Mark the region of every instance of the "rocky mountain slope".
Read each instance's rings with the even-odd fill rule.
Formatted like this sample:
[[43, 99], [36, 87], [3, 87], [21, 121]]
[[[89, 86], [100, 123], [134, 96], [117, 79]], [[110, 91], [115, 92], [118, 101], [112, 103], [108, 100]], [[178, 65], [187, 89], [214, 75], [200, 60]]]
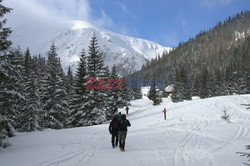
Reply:
[[104, 57], [104, 63], [110, 67], [116, 64], [118, 72], [122, 75], [126, 75], [131, 72], [133, 72], [140, 69], [143, 64], [161, 54], [165, 51], [169, 51], [171, 48], [164, 47], [156, 43], [150, 41], [126, 36], [117, 34], [106, 30], [101, 28], [98, 28], [88, 23], [80, 21], [75, 21], [70, 24], [64, 26], [64, 25], [59, 28], [49, 27], [44, 27], [48, 29], [42, 33], [30, 34], [25, 29], [21, 28], [13, 29], [13, 33], [11, 37], [15, 45], [19, 45], [22, 49], [26, 49], [27, 46], [35, 54], [41, 54], [45, 56], [52, 42], [53, 41], [57, 47], [59, 56], [60, 56], [62, 64], [65, 69], [70, 65], [72, 65], [74, 70], [77, 63], [79, 54], [83, 48], [87, 53], [88, 51], [89, 42], [94, 32], [97, 37], [100, 49], [103, 53]]

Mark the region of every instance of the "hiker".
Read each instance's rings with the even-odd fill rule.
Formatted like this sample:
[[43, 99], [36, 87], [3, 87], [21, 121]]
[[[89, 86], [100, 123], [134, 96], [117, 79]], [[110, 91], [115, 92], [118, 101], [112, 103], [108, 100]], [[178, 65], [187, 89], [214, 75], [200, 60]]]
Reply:
[[119, 128], [119, 123], [115, 116], [114, 116], [111, 122], [110, 121], [109, 130], [110, 134], [112, 135], [111, 138], [112, 147], [114, 148], [118, 146], [118, 138], [119, 130], [118, 126]]
[[167, 111], [165, 107], [163, 111], [162, 111], [164, 114], [164, 120], [166, 120], [166, 113]]
[[124, 151], [125, 146], [125, 142], [127, 133], [127, 129], [128, 125], [130, 127], [131, 125], [129, 121], [129, 120], [126, 119], [126, 115], [124, 113], [121, 117], [121, 121], [119, 123], [119, 142], [120, 150], [123, 151]]
[[127, 105], [126, 110], [126, 114], [128, 114], [129, 109]]
[[117, 106], [115, 106], [114, 111], [116, 113], [118, 113], [118, 109]]
[[120, 111], [116, 116], [116, 120], [119, 122], [121, 119], [121, 117], [122, 115]]

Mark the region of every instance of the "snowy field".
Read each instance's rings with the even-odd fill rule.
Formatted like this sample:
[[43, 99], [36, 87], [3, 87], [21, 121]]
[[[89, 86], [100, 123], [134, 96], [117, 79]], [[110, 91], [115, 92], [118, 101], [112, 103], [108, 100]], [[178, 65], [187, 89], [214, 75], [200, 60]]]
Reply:
[[[173, 103], [168, 99], [163, 99], [163, 103], [159, 106], [152, 106], [152, 102], [147, 99], [143, 99], [131, 102], [130, 111], [128, 118], [132, 125], [129, 129], [126, 142], [125, 152], [120, 152], [119, 148], [111, 149], [110, 136], [107, 124], [90, 127], [85, 127], [61, 130], [46, 130], [41, 132], [23, 133], [18, 133], [16, 137], [10, 139], [11, 146], [6, 149], [0, 149], [0, 165], [3, 166], [241, 166], [243, 162], [247, 162], [246, 157], [240, 157], [236, 152], [245, 151], [245, 145], [250, 144], [250, 110], [246, 110], [246, 106], [240, 105], [250, 103], [250, 95], [244, 95], [240, 96], [226, 96], [200, 100], [200, 99], [178, 103]], [[231, 117], [230, 122], [223, 121], [221, 117], [223, 110], [227, 110]], [[167, 108], [167, 120], [163, 119], [162, 109]], [[124, 109], [120, 110], [124, 113]]]

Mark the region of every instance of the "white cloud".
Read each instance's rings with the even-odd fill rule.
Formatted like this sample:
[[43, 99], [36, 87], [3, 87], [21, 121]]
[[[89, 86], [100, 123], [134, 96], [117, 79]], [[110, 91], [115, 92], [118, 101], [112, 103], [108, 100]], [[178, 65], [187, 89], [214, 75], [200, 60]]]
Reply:
[[[25, 41], [25, 46], [33, 45], [34, 41], [43, 39], [48, 41], [48, 38], [53, 38], [57, 36], [63, 29], [73, 27], [75, 23], [75, 20], [79, 20], [84, 21], [89, 23], [118, 33], [126, 34], [130, 33], [127, 27], [123, 25], [117, 25], [109, 15], [104, 10], [100, 10], [101, 14], [99, 17], [93, 16], [92, 10], [90, 4], [90, 0], [4, 0], [3, 4], [8, 7], [13, 8], [13, 11], [6, 16], [8, 20], [6, 25], [9, 26], [13, 29], [12, 37], [10, 38], [18, 43], [22, 43]], [[124, 13], [127, 10], [125, 6], [123, 6]]]
[[44, 6], [49, 10], [56, 11], [56, 14], [59, 16], [68, 17], [72, 19], [79, 19], [87, 21], [89, 19], [91, 10], [88, 0], [37, 0], [37, 1], [40, 5]]
[[6, 15], [7, 20], [7, 26], [12, 27], [13, 31], [10, 39], [15, 42], [14, 46], [18, 45], [22, 45], [22, 50], [29, 46], [33, 46], [34, 50], [39, 50], [40, 45], [36, 44], [38, 40], [49, 41], [56, 37], [61, 32], [67, 28], [72, 27], [74, 23], [73, 20], [80, 20], [87, 21], [91, 19], [90, 12], [91, 14], [91, 9], [87, 0], [17, 0], [4, 0], [3, 3], [4, 5], [13, 9], [10, 13]]
[[31, 26], [35, 24], [56, 24], [60, 22], [63, 22], [68, 21], [74, 19], [80, 19], [86, 21], [90, 18], [89, 14], [91, 11], [87, 0], [31, 0], [24, 0], [20, 1], [12, 0], [5, 0], [4, 3], [5, 5], [14, 9], [8, 16], [10, 24], [15, 27], [25, 23], [27, 26]]
[[[8, 25], [14, 28], [19, 27], [26, 27], [31, 29], [33, 27], [44, 27], [59, 26], [63, 23], [70, 23], [75, 20], [81, 20], [105, 28], [110, 28], [117, 27], [113, 21], [111, 17], [109, 17], [103, 9], [101, 12], [101, 16], [95, 19], [92, 15], [92, 10], [89, 3], [90, 0], [18, 0], [20, 1], [14, 0], [4, 0], [4, 5], [15, 9], [7, 16], [8, 20]], [[125, 6], [123, 10], [126, 10]]]

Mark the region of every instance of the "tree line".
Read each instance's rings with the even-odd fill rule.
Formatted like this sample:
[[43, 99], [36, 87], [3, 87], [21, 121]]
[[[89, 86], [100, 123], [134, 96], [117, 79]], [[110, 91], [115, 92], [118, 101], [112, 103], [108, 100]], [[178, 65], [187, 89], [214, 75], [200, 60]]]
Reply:
[[173, 48], [170, 52], [166, 52], [161, 56], [157, 57], [150, 62], [142, 66], [141, 70], [131, 75], [132, 77], [145, 78], [160, 78], [165, 80], [165, 86], [173, 84], [172, 100], [175, 102], [186, 100], [191, 100], [191, 96], [199, 96], [200, 98], [204, 98], [216, 96], [238, 94], [245, 94], [250, 93], [250, 32], [249, 28], [250, 24], [250, 11], [244, 11], [233, 17], [230, 17], [224, 21], [224, 23], [219, 22], [214, 28], [207, 31], [203, 31], [194, 38], [192, 38], [185, 43], [180, 43], [177, 48]]

